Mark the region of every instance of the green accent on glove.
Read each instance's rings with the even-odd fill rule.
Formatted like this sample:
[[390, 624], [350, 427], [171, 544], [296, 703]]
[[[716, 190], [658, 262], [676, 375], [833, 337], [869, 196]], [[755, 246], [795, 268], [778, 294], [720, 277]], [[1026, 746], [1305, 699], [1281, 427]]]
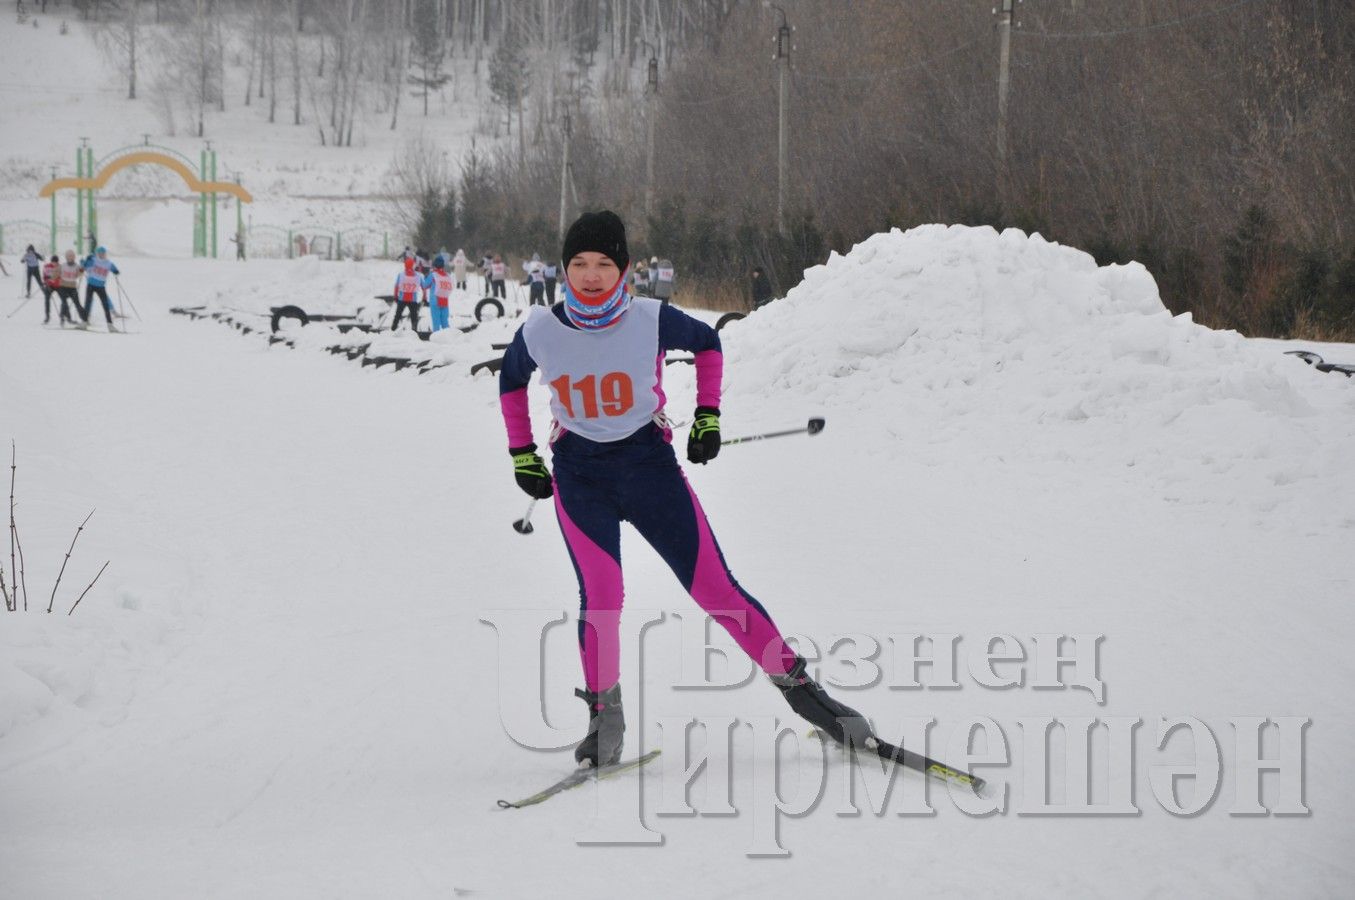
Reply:
[[721, 444], [719, 410], [711, 407], [698, 407], [695, 412], [695, 417], [689, 433], [687, 452], [690, 463], [704, 464], [718, 456]]
[[546, 469], [544, 462], [540, 456], [533, 451], [513, 455], [513, 461], [515, 474], [531, 475], [541, 477], [548, 477], [549, 473]]
[[525, 447], [510, 449], [514, 466], [515, 481], [522, 490], [534, 499], [546, 499], [554, 495], [552, 477], [543, 460], [535, 451], [536, 447], [532, 444]]

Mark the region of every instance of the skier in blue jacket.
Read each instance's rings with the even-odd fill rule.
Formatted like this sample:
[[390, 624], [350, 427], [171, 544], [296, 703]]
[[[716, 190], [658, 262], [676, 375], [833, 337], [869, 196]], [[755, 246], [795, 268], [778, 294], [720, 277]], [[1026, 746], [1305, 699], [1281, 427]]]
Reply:
[[86, 258], [83, 264], [86, 280], [86, 288], [83, 315], [84, 320], [88, 322], [92, 308], [93, 297], [98, 294], [104, 309], [109, 331], [114, 332], [118, 330], [113, 323], [112, 305], [106, 290], [106, 281], [110, 272], [115, 275], [120, 274], [120, 270], [108, 257], [106, 248], [100, 245], [93, 254]]

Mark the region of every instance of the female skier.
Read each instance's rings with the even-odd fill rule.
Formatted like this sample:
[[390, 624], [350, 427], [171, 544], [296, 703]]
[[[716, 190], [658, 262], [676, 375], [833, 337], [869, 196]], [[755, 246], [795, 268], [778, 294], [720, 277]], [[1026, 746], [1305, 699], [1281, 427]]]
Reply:
[[[579, 643], [585, 687], [574, 692], [588, 704], [590, 719], [587, 735], [574, 751], [578, 763], [600, 767], [619, 761], [625, 728], [619, 688], [619, 618], [623, 596], [619, 523], [628, 520], [670, 567], [698, 604], [721, 623], [780, 690], [794, 711], [837, 740], [861, 743], [871, 732], [860, 714], [830, 698], [806, 673], [805, 662], [788, 647], [765, 608], [735, 582], [673, 451], [661, 380], [663, 354], [669, 349], [695, 352], [697, 406], [687, 445], [688, 461], [703, 464], [717, 457], [721, 443], [719, 421], [722, 354], [715, 330], [658, 299], [633, 298], [627, 290], [629, 259], [624, 224], [613, 211], [583, 214], [568, 230], [563, 246], [563, 301], [551, 307], [533, 307], [505, 353], [500, 374], [501, 403], [518, 485], [534, 499], [554, 498], [559, 523], [579, 581], [581, 604]], [[539, 368], [551, 395], [554, 478], [535, 451], [526, 393], [532, 372]]]
[[467, 271], [469, 266], [469, 262], [465, 254], [463, 249], [459, 248], [452, 260], [453, 271], [455, 276], [455, 288], [459, 290], [467, 290]]
[[407, 310], [410, 318], [410, 329], [417, 333], [418, 329], [418, 317], [421, 291], [425, 288], [423, 276], [416, 272], [417, 258], [406, 255], [404, 259], [404, 268], [402, 273], [398, 275], [394, 285], [395, 305], [394, 319], [390, 327], [392, 334], [397, 330], [402, 317]]
[[43, 263], [42, 257], [30, 243], [26, 248], [22, 260], [26, 268], [25, 289], [25, 298], [31, 297], [31, 286], [36, 282], [41, 290], [42, 286], [41, 269]]
[[84, 305], [82, 315], [84, 322], [89, 323], [93, 300], [96, 295], [100, 298], [105, 314], [108, 330], [113, 333], [118, 330], [113, 321], [113, 306], [106, 290], [106, 281], [110, 272], [115, 275], [121, 274], [118, 267], [109, 260], [106, 247], [99, 246], [95, 252], [86, 258], [82, 264], [86, 277], [86, 288]]

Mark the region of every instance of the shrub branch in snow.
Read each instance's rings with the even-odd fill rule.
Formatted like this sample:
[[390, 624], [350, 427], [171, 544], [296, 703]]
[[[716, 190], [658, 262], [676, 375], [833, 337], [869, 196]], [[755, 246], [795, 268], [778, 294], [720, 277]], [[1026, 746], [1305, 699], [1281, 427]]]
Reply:
[[[16, 472], [16, 446], [12, 439], [10, 507], [11, 572], [17, 574], [12, 594], [7, 593], [5, 597], [7, 608], [11, 611], [17, 610], [20, 592], [22, 593], [24, 610], [28, 610], [25, 572], [22, 548], [17, 529], [15, 514], [15, 505], [14, 492]], [[15, 559], [16, 548], [18, 556], [17, 569]], [[0, 588], [4, 580], [0, 579]]]
[[[11, 551], [11, 568], [12, 584], [5, 582], [4, 567], [0, 563], [0, 594], [4, 600], [6, 611], [17, 612], [21, 594], [23, 610], [28, 610], [24, 555], [17, 527], [15, 512], [15, 488], [17, 468], [17, 447], [12, 439], [11, 451], [10, 518], [9, 524]], [[47, 612], [52, 613], [57, 591], [80, 534], [94, 513], [93, 508], [77, 529], [58, 573], [49, 601]], [[105, 562], [88, 586], [81, 593], [68, 612], [69, 616], [93, 587], [110, 564], [111, 560]]]
[[72, 614], [76, 608], [106, 569], [111, 561], [105, 561], [105, 562], [95, 577], [77, 599], [68, 612], [68, 616]]
[[77, 529], [70, 546], [64, 559], [51, 595], [47, 611], [50, 615], [54, 604], [55, 596], [66, 567], [79, 536], [85, 526], [94, 513], [92, 509], [90, 513]]

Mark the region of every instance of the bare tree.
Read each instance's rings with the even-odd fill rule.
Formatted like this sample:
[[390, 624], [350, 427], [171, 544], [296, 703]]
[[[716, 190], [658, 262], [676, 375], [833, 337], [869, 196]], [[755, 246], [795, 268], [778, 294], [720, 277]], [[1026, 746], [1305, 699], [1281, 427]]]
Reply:
[[139, 61], [140, 21], [141, 0], [125, 0], [112, 13], [111, 17], [93, 29], [94, 38], [109, 61], [118, 68], [126, 78], [128, 87], [127, 99], [136, 100]]

